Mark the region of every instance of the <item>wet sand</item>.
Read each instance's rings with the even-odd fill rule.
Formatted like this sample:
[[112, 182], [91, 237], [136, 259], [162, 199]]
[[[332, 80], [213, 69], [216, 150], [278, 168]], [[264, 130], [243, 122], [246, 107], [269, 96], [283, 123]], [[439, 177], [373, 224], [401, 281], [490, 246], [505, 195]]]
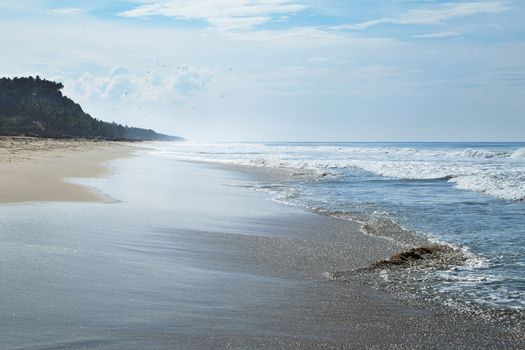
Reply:
[[523, 329], [510, 328], [492, 321], [409, 304], [360, 280], [337, 281], [326, 277], [326, 272], [358, 269], [387, 258], [406, 247], [380, 237], [363, 234], [356, 223], [314, 214], [270, 200], [268, 194], [247, 190], [243, 185], [266, 176], [203, 164], [157, 159], [146, 154], [112, 162], [113, 176], [81, 181], [87, 185], [94, 186], [110, 197], [119, 199], [119, 203], [59, 203], [2, 205], [0, 219], [6, 229], [0, 232], [0, 269], [3, 279], [0, 307], [0, 343], [4, 349], [380, 349], [519, 349], [524, 347]]
[[0, 203], [43, 201], [107, 201], [111, 200], [93, 189], [67, 182], [65, 178], [86, 177], [95, 177], [107, 175], [110, 170], [102, 163], [125, 156], [130, 153], [131, 147], [122, 143], [82, 140], [67, 140], [43, 139], [24, 137], [0, 137]]

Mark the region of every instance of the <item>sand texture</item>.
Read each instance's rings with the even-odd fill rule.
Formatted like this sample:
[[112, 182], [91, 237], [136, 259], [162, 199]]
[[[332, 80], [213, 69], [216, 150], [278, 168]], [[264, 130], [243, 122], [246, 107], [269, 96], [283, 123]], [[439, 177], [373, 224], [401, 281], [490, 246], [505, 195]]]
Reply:
[[24, 137], [0, 137], [0, 203], [32, 202], [37, 201], [94, 201], [107, 202], [111, 199], [91, 188], [71, 183], [66, 179], [97, 177], [107, 175], [111, 170], [103, 163], [131, 154], [132, 147], [128, 144], [102, 141], [41, 139]]

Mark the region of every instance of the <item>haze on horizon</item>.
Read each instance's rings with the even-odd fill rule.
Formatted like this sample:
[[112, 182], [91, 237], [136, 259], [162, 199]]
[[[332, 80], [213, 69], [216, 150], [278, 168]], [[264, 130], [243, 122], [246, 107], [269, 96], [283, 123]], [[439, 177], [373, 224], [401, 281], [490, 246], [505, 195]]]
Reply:
[[3, 45], [0, 61], [5, 77], [39, 75], [44, 78], [63, 82], [65, 94], [81, 104], [86, 112], [97, 118], [142, 127], [197, 140], [256, 141], [525, 141], [525, 3], [519, 0], [467, 1], [411, 0], [373, 1], [313, 0], [19, 0], [0, 3], [0, 35]]

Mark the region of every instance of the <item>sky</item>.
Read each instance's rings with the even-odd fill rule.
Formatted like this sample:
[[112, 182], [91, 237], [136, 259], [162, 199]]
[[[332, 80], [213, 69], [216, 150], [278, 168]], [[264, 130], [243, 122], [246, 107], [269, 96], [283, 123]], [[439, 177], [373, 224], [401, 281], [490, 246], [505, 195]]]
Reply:
[[4, 76], [37, 76], [64, 83], [64, 94], [81, 104], [85, 111], [99, 119], [148, 128], [193, 140], [222, 141], [525, 141], [525, 0], [463, 1], [413, 0], [32, 0], [0, 0], [0, 38], [2, 45], [0, 63]]

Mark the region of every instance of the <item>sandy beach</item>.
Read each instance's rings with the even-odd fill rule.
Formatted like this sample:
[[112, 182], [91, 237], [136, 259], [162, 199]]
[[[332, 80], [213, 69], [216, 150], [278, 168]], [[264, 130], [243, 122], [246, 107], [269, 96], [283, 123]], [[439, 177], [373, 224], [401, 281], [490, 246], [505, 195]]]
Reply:
[[[2, 167], [12, 175], [1, 180], [19, 184], [2, 187], [2, 193], [12, 193], [2, 201], [49, 201], [53, 203], [3, 204], [0, 216], [4, 229], [0, 233], [0, 265], [3, 278], [0, 308], [0, 345], [4, 349], [381, 349], [518, 349], [523, 347], [523, 330], [481, 317], [462, 315], [446, 308], [438, 309], [407, 303], [358, 279], [341, 281], [327, 278], [326, 272], [352, 270], [368, 266], [406, 248], [393, 241], [362, 233], [359, 224], [313, 213], [273, 201], [264, 193], [247, 190], [243, 184], [263, 179], [267, 174], [191, 162], [172, 161], [153, 157], [143, 152], [132, 158], [122, 158], [111, 162], [112, 175], [82, 181], [89, 187], [64, 183], [60, 177], [94, 177], [109, 173], [100, 162], [121, 157], [130, 151], [122, 145], [29, 140], [7, 140], [14, 151], [3, 155]], [[97, 203], [105, 200], [90, 190], [90, 186], [119, 201], [108, 205]], [[42, 179], [34, 190], [31, 182]]]
[[85, 177], [89, 178], [107, 175], [111, 171], [104, 163], [130, 154], [131, 147], [122, 143], [100, 141], [43, 139], [24, 137], [0, 137], [0, 203], [28, 202], [37, 201], [99, 201], [106, 202], [111, 200], [92, 188], [71, 183], [66, 181], [67, 178]]
[[396, 0], [384, 1], [236, 0], [124, 0], [68, 1], [0, 0], [2, 48], [0, 86], [0, 350], [525, 350], [525, 0]]

